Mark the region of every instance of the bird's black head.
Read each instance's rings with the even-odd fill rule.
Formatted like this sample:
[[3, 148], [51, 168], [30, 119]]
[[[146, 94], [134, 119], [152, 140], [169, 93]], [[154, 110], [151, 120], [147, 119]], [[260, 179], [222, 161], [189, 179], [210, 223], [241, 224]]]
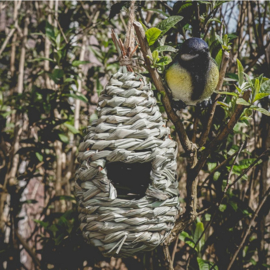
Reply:
[[186, 62], [187, 64], [193, 62], [199, 62], [210, 59], [209, 58], [209, 48], [206, 42], [203, 40], [199, 38], [190, 38], [185, 41], [182, 46], [179, 55], [181, 63], [185, 63]]

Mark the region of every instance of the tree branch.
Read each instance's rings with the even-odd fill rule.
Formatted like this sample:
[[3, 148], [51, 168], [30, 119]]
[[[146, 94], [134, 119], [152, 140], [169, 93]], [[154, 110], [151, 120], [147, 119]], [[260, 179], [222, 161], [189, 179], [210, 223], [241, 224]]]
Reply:
[[[237, 105], [237, 106], [234, 113], [228, 123], [215, 139], [211, 141], [205, 150], [202, 156], [202, 157], [197, 164], [193, 171], [194, 175], [196, 176], [201, 169], [205, 163], [208, 156], [212, 151], [212, 150], [216, 148], [218, 144], [222, 142], [229, 134], [230, 133], [240, 117], [245, 107], [244, 105]], [[243, 99], [247, 101], [249, 99], [250, 95], [251, 92], [249, 90], [244, 93], [243, 98]]]
[[247, 230], [238, 248], [234, 254], [232, 259], [229, 264], [227, 268], [227, 270], [230, 270], [234, 262], [237, 257], [238, 254], [242, 248], [251, 230], [252, 225], [256, 218], [260, 210], [266, 201], [270, 193], [270, 187], [266, 192], [262, 199], [253, 216], [250, 222]]
[[[204, 145], [208, 137], [210, 130], [212, 126], [213, 119], [217, 103], [217, 99], [218, 99], [220, 95], [218, 95], [215, 97], [215, 101], [214, 101], [209, 113], [208, 122], [204, 131], [201, 135], [198, 145], [200, 147]], [[230, 56], [228, 52], [226, 51], [224, 51], [223, 56], [223, 58], [220, 71], [218, 84], [217, 86], [217, 90], [220, 90], [222, 87], [225, 76], [229, 61]]]
[[163, 84], [161, 77], [156, 69], [152, 68], [150, 60], [147, 56], [151, 56], [152, 55], [146, 39], [144, 30], [142, 26], [139, 22], [134, 22], [135, 29], [141, 48], [145, 61], [145, 63], [153, 81], [156, 88], [162, 95], [162, 102], [168, 116], [174, 125], [177, 133], [179, 137], [181, 143], [185, 151], [190, 153], [192, 158], [192, 162], [189, 162], [192, 168], [196, 164], [197, 158], [196, 151], [197, 153], [197, 148], [196, 144], [192, 143], [189, 139], [184, 128], [183, 124], [180, 119], [173, 110], [171, 104], [168, 91]]
[[30, 248], [26, 242], [21, 236], [18, 232], [17, 229], [15, 232], [16, 236], [20, 243], [23, 247], [28, 253], [32, 259], [34, 263], [38, 266], [38, 269], [40, 269], [40, 265], [41, 267], [40, 261], [37, 257], [34, 251]]

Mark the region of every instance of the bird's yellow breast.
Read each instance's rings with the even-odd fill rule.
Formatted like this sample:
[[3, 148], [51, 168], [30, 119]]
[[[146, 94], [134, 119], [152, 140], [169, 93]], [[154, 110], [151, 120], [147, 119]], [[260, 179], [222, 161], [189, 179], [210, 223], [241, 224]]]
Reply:
[[172, 64], [167, 70], [165, 74], [165, 79], [169, 87], [172, 92], [173, 99], [182, 101], [188, 105], [195, 105], [200, 102], [210, 97], [216, 88], [218, 82], [219, 76], [219, 71], [216, 65], [213, 61], [210, 61], [208, 70], [205, 70], [207, 78], [205, 86], [202, 94], [198, 100], [192, 100], [191, 98], [193, 91], [193, 87], [191, 75], [186, 69], [182, 67], [177, 63]]
[[172, 64], [168, 69], [165, 74], [165, 78], [168, 85], [172, 92], [172, 94], [173, 98], [177, 100], [181, 100], [186, 103], [190, 101], [192, 93], [192, 88], [193, 90], [191, 76], [189, 72], [178, 64]]

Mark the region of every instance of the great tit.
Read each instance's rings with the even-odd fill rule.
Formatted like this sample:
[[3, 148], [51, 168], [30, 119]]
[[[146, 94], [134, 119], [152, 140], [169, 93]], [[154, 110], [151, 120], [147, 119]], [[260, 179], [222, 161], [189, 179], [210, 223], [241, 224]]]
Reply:
[[173, 101], [173, 106], [177, 108], [177, 109], [185, 107], [185, 105], [198, 105], [208, 99], [216, 88], [219, 78], [219, 71], [217, 66], [213, 59], [210, 57], [208, 45], [205, 41], [199, 38], [190, 38], [185, 41], [173, 61], [165, 71], [165, 80], [172, 93]]

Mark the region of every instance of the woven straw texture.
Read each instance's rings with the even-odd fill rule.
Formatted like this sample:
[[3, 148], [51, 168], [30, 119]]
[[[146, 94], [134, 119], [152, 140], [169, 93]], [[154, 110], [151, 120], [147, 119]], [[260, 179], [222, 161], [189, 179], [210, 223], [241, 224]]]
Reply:
[[[111, 78], [107, 86], [100, 95], [98, 107], [98, 119], [92, 122], [91, 126], [87, 128], [87, 134], [79, 147], [78, 159], [81, 164], [75, 175], [75, 193], [78, 203], [80, 226], [84, 237], [88, 243], [98, 247], [105, 256], [119, 256], [124, 257], [131, 256], [139, 252], [152, 250], [163, 242], [170, 233], [174, 225], [176, 216], [180, 210], [178, 192], [178, 185], [176, 173], [177, 165], [176, 161], [177, 147], [176, 142], [170, 138], [169, 129], [165, 126], [150, 84], [147, 84], [142, 76], [131, 73], [116, 72]], [[150, 183], [143, 198], [129, 200], [117, 198], [117, 191], [112, 182], [108, 179], [106, 165], [113, 162], [134, 163], [142, 163], [151, 162]]]

